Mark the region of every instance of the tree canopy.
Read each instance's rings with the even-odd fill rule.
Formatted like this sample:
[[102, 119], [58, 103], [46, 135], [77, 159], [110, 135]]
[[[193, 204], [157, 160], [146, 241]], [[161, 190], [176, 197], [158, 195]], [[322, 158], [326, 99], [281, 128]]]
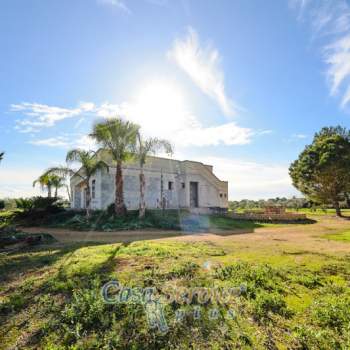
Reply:
[[130, 159], [135, 157], [135, 152], [137, 136], [140, 127], [138, 125], [120, 118], [116, 117], [107, 120], [103, 122], [96, 123], [93, 128], [93, 132], [89, 135], [93, 138], [109, 152], [116, 163], [115, 185], [115, 214], [118, 216], [122, 216], [126, 214], [126, 207], [124, 201], [123, 186], [122, 163]]
[[289, 172], [295, 187], [313, 201], [323, 204], [331, 204], [336, 208], [337, 215], [341, 215], [339, 205], [339, 201], [343, 200], [346, 193], [350, 191], [350, 131], [342, 127], [338, 126], [336, 127], [324, 127], [320, 132], [315, 134], [312, 144], [306, 146], [299, 156], [297, 160], [292, 163], [289, 169]]

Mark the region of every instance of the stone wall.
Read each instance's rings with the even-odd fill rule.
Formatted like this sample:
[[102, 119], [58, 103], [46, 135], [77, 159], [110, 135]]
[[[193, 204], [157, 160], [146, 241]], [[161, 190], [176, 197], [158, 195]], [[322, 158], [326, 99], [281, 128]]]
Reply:
[[305, 214], [287, 213], [287, 212], [280, 214], [253, 213], [232, 213], [232, 212], [228, 214], [229, 216], [235, 219], [247, 220], [256, 221], [284, 221], [289, 222], [306, 220], [307, 218]]
[[[163, 194], [166, 204], [166, 208], [171, 208], [173, 209], [190, 207], [190, 181], [198, 182], [198, 201], [199, 207], [218, 207], [227, 208], [228, 204], [227, 191], [228, 193], [228, 186], [227, 182], [221, 181], [213, 174], [211, 166], [196, 162], [185, 161], [183, 162], [170, 159], [154, 157], [149, 157], [145, 165], [144, 170], [146, 184], [145, 195], [146, 207], [152, 209], [157, 208], [161, 208], [161, 174], [163, 174]], [[91, 205], [92, 209], [106, 209], [108, 205], [114, 202], [115, 194], [115, 177], [116, 169], [112, 163], [108, 171], [104, 170], [97, 173], [90, 181], [90, 188], [93, 180], [95, 180], [95, 198], [92, 198]], [[123, 165], [124, 197], [125, 203], [128, 209], [138, 209], [139, 205], [139, 165], [135, 162]], [[74, 194], [72, 204], [74, 208], [79, 207], [79, 202], [83, 196], [83, 189], [80, 185], [81, 180], [78, 176], [71, 179], [71, 184]], [[169, 182], [172, 182], [172, 189], [169, 189]]]

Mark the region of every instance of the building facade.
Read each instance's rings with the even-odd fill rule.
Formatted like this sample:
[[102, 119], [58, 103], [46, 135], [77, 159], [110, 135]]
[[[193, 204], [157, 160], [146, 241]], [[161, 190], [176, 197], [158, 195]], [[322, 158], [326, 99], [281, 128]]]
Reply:
[[[184, 208], [191, 208], [199, 212], [209, 208], [224, 209], [228, 207], [228, 182], [219, 180], [214, 174], [212, 166], [193, 161], [182, 161], [157, 157], [148, 157], [144, 168], [145, 182], [146, 180], [145, 194], [146, 208], [151, 209], [162, 208], [162, 200], [165, 208], [173, 209]], [[109, 170], [98, 171], [90, 180], [91, 198], [91, 209], [106, 209], [110, 204], [114, 202], [115, 194], [115, 178], [116, 168], [114, 162], [107, 156], [102, 157], [109, 166]], [[139, 205], [139, 177], [140, 169], [137, 162], [123, 164], [124, 199], [127, 209], [138, 209]], [[71, 178], [72, 200], [71, 206], [75, 209], [82, 209], [86, 207], [86, 186], [80, 177], [75, 175]]]

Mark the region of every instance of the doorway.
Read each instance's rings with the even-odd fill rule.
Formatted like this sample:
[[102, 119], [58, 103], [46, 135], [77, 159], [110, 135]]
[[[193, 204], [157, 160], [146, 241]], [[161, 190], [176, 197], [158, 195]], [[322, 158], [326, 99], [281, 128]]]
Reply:
[[198, 207], [198, 182], [190, 182], [190, 207]]

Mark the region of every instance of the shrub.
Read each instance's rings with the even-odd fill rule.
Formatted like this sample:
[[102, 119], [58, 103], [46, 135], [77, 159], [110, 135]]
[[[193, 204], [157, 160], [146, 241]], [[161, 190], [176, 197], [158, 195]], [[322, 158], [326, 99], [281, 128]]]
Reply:
[[257, 294], [256, 298], [253, 302], [252, 307], [253, 305], [253, 314], [255, 319], [261, 321], [265, 320], [270, 318], [270, 314], [275, 314], [286, 317], [291, 317], [291, 311], [287, 307], [285, 300], [280, 295], [276, 293], [271, 293], [261, 292]]
[[15, 199], [16, 203], [16, 207], [19, 209], [22, 209], [28, 211], [32, 209], [33, 207], [33, 200], [29, 198], [17, 198], [19, 199]]
[[340, 341], [336, 338], [334, 333], [328, 330], [320, 330], [310, 327], [302, 325], [297, 325], [294, 330], [294, 335], [298, 345], [297, 349], [303, 350], [320, 349], [326, 350], [327, 349], [345, 349], [347, 348], [342, 346]]
[[5, 201], [0, 199], [0, 210], [4, 209], [5, 207]]
[[39, 225], [44, 224], [50, 221], [52, 214], [55, 214], [64, 210], [60, 201], [56, 198], [43, 197], [37, 196], [39, 197], [25, 198], [21, 198], [16, 200], [17, 208], [22, 209], [22, 212], [17, 212], [15, 219], [18, 223], [25, 225]]
[[350, 297], [341, 298], [331, 296], [333, 297], [328, 297], [316, 302], [313, 307], [312, 314], [315, 323], [322, 327], [328, 327], [336, 330], [339, 332], [341, 332], [347, 328], [345, 327], [349, 327], [350, 321]]
[[222, 267], [216, 268], [214, 274], [215, 278], [232, 281], [236, 286], [243, 284], [247, 286], [247, 294], [249, 298], [255, 298], [258, 290], [283, 292], [282, 283], [287, 278], [280, 271], [266, 264], [253, 265], [246, 262], [236, 262], [238, 263]]
[[51, 197], [46, 197], [36, 196], [38, 197], [26, 198], [20, 198], [16, 200], [16, 202], [17, 208], [22, 209], [25, 211], [45, 211], [56, 212], [62, 209], [62, 204], [57, 198]]
[[167, 276], [169, 279], [174, 278], [193, 278], [198, 270], [199, 269], [199, 265], [195, 263], [189, 261], [179, 266], [175, 266], [168, 274]]

